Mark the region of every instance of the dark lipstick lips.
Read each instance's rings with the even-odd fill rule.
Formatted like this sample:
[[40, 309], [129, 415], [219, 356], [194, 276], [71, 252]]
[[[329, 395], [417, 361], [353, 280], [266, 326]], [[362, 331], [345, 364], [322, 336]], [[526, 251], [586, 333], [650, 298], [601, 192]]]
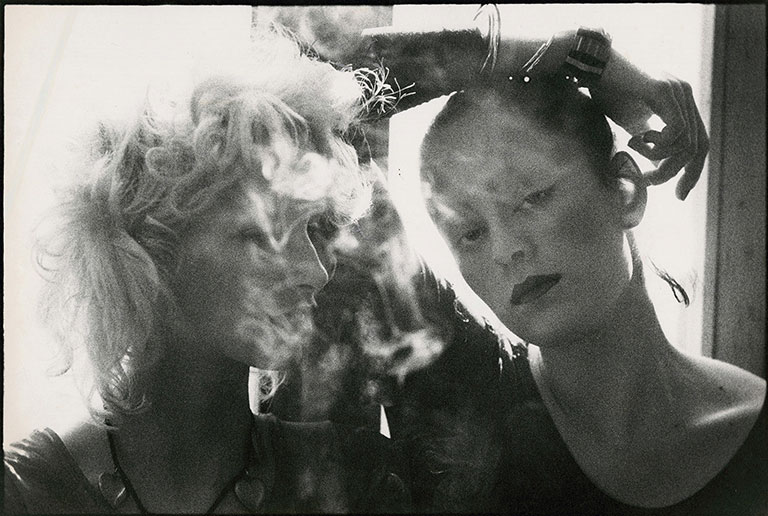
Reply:
[[545, 294], [561, 280], [561, 274], [553, 274], [551, 275], [540, 275], [527, 277], [523, 283], [515, 285], [509, 302], [514, 306], [526, 304], [533, 302]]

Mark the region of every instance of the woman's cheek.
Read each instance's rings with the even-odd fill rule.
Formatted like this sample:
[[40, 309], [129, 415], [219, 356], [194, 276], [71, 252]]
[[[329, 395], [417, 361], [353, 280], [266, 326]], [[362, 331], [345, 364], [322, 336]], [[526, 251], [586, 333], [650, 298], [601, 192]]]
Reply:
[[551, 227], [551, 235], [555, 237], [559, 247], [576, 250], [582, 253], [591, 253], [602, 247], [607, 239], [606, 230], [603, 220], [597, 210], [582, 206], [574, 206], [559, 212], [552, 222]]
[[479, 275], [478, 271], [481, 270], [478, 258], [475, 253], [471, 253], [458, 251], [453, 252], [460, 270], [465, 279], [469, 282], [475, 281]]
[[177, 294], [180, 306], [185, 307], [189, 316], [202, 320], [210, 317], [238, 303], [242, 293], [240, 279], [248, 270], [243, 263], [249, 261], [242, 248], [229, 241], [210, 237], [193, 241], [184, 250], [179, 270], [179, 278]]
[[220, 310], [222, 306], [231, 303], [231, 298], [234, 290], [229, 271], [215, 263], [211, 263], [207, 260], [196, 260], [196, 263], [190, 265], [188, 280], [189, 287], [185, 289], [183, 303], [188, 309], [188, 314], [195, 319], [202, 320], [209, 318]]
[[626, 273], [626, 267], [623, 254], [623, 230], [611, 222], [610, 215], [598, 202], [584, 202], [580, 209], [576, 207], [563, 211], [557, 218], [552, 231], [553, 239], [551, 251], [567, 269], [570, 280], [578, 284], [583, 295], [582, 306], [590, 306], [596, 311], [606, 302], [610, 305], [623, 287]]
[[502, 280], [491, 267], [491, 265], [484, 255], [471, 255], [459, 261], [459, 265], [460, 271], [468, 284], [476, 294], [487, 303], [495, 304], [496, 300], [494, 294], [496, 294], [491, 287], [499, 284]]

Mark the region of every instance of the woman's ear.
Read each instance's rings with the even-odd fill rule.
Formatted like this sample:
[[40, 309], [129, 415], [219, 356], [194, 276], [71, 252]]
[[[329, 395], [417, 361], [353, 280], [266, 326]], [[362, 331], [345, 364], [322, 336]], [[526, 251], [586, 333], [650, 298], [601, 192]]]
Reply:
[[630, 229], [638, 225], [643, 217], [647, 202], [647, 182], [633, 158], [627, 153], [623, 151], [618, 151], [611, 160], [611, 171], [617, 182], [621, 205], [620, 210], [622, 223], [625, 229]]

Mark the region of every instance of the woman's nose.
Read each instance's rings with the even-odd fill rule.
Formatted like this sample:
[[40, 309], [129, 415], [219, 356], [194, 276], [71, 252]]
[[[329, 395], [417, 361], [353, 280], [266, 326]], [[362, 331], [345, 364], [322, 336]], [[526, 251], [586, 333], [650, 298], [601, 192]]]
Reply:
[[288, 249], [291, 266], [291, 281], [297, 285], [307, 285], [313, 287], [317, 291], [321, 289], [329, 280], [329, 273], [318, 255], [318, 253], [308, 235], [305, 227], [301, 228], [296, 228], [295, 235], [292, 235], [292, 244]]
[[508, 232], [501, 231], [494, 238], [492, 249], [492, 255], [495, 262], [500, 265], [507, 266], [520, 264], [526, 255], [525, 248], [522, 239], [518, 236]]

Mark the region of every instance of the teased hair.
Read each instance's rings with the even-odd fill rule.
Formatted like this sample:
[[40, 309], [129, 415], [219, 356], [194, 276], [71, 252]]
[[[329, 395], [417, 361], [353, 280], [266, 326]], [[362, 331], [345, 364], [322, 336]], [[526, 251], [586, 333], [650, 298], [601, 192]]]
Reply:
[[[132, 119], [101, 121], [66, 168], [68, 184], [52, 217], [51, 232], [38, 238], [37, 259], [47, 280], [42, 298], [42, 312], [59, 339], [64, 357], [62, 373], [78, 363], [82, 348], [89, 375], [86, 393], [89, 402], [97, 393], [108, 414], [138, 411], [146, 404], [144, 374], [160, 355], [159, 323], [172, 314], [173, 303], [167, 287], [176, 267], [178, 234], [192, 221], [212, 205], [219, 194], [247, 179], [263, 190], [326, 204], [335, 223], [353, 221], [367, 209], [371, 191], [354, 149], [346, 142], [346, 132], [365, 116], [372, 102], [371, 78], [378, 75], [369, 69], [340, 71], [307, 55], [294, 40], [273, 33], [209, 69], [179, 98], [157, 100], [149, 93], [140, 112]], [[94, 415], [102, 413], [93, 403], [88, 403]]]

